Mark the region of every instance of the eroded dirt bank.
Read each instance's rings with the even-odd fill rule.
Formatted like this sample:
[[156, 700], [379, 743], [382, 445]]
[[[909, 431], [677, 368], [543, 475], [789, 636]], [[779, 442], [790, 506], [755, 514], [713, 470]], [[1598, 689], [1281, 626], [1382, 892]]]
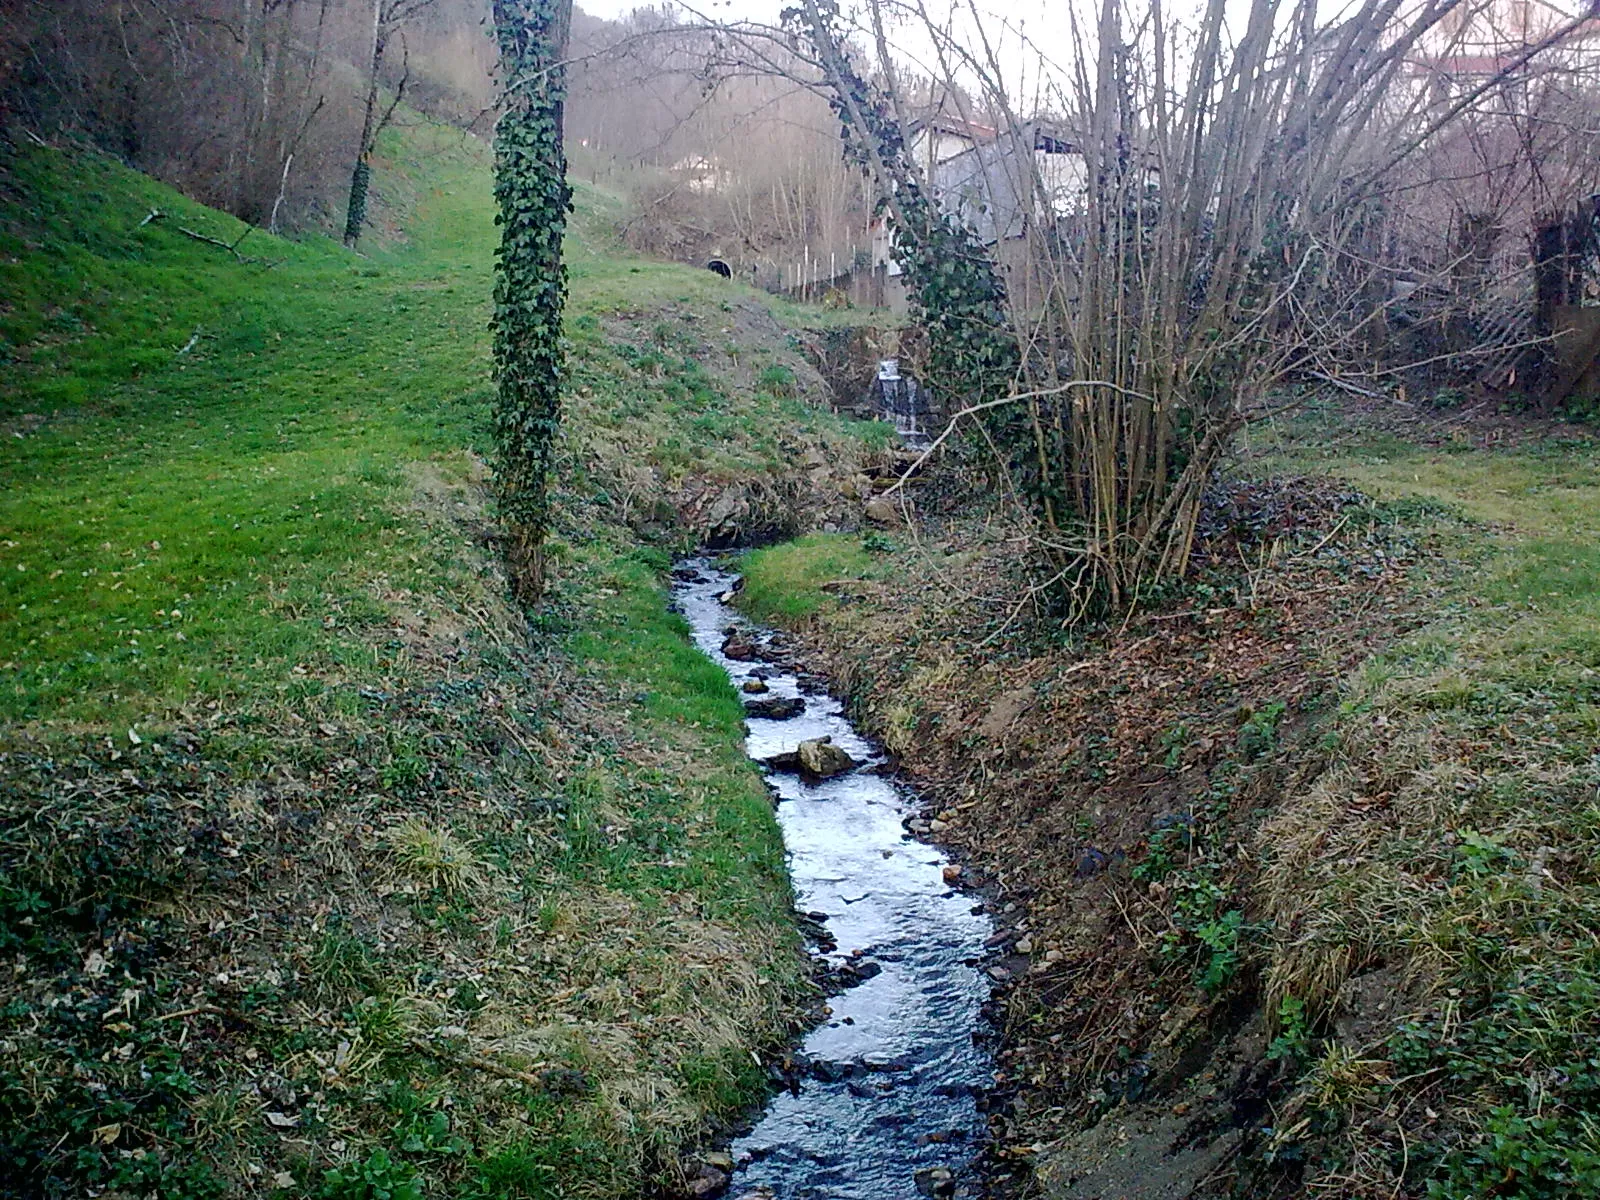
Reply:
[[854, 539], [810, 539], [749, 558], [747, 607], [796, 631], [811, 661], [851, 697], [857, 714], [937, 805], [927, 827], [1003, 888], [1004, 937], [1024, 965], [1004, 986], [990, 1181], [996, 1195], [1037, 1188], [1060, 1197], [1225, 1195], [1252, 1172], [1248, 1195], [1268, 1195], [1291, 1183], [1296, 1169], [1272, 1165], [1273, 1103], [1286, 1097], [1294, 1063], [1278, 1049], [1284, 1025], [1266, 1014], [1259, 829], [1285, 798], [1306, 787], [1328, 760], [1319, 746], [1341, 677], [1414, 622], [1406, 580], [1417, 534], [1397, 513], [1339, 485], [1298, 480], [1238, 487], [1213, 498], [1193, 584], [1123, 623], [1071, 637], [1021, 606], [1011, 529], [996, 521], [950, 520]]

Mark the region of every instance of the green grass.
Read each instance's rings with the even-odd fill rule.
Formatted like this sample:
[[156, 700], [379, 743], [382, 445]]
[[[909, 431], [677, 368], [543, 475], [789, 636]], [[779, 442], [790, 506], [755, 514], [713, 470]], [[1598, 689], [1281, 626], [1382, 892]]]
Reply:
[[[1288, 442], [1283, 457], [1330, 468], [1379, 497], [1441, 504], [1470, 522], [1445, 537], [1458, 559], [1426, 573], [1428, 625], [1364, 665], [1346, 690], [1335, 727], [1333, 764], [1310, 791], [1292, 798], [1267, 827], [1265, 887], [1281, 930], [1269, 977], [1273, 993], [1326, 1023], [1352, 974], [1382, 966], [1408, 981], [1406, 1001], [1380, 1045], [1329, 1047], [1306, 1086], [1323, 1110], [1316, 1123], [1346, 1130], [1344, 1149], [1328, 1167], [1335, 1175], [1357, 1162], [1362, 1186], [1388, 1188], [1397, 1180], [1435, 1197], [1588, 1195], [1600, 1186], [1599, 1089], [1591, 1044], [1600, 978], [1600, 809], [1600, 446], [1588, 439], [1548, 435], [1513, 448], [1423, 447], [1349, 431], [1335, 450], [1321, 449], [1326, 429]], [[1373, 1134], [1375, 1115], [1417, 1111], [1408, 1140]]]
[[[674, 507], [675, 489], [770, 488], [808, 451], [848, 454], [875, 430], [752, 386], [760, 371], [798, 370], [797, 347], [756, 294], [701, 272], [626, 258], [610, 231], [618, 199], [581, 187], [571, 241], [570, 372], [549, 600], [524, 623], [506, 606], [482, 494], [491, 390], [488, 323], [494, 229], [485, 149], [455, 132], [422, 124], [387, 135], [376, 177], [379, 227], [356, 257], [321, 237], [295, 242], [252, 232], [239, 249], [274, 265], [248, 264], [176, 232], [179, 225], [232, 241], [242, 227], [92, 153], [8, 149], [0, 224], [0, 723], [0, 943], [31, 964], [0, 995], [0, 1034], [25, 1046], [0, 1072], [0, 1177], [61, 1197], [111, 1185], [174, 1196], [353, 1194], [416, 1177], [426, 1196], [624, 1195], [673, 1177], [676, 1150], [763, 1094], [750, 1051], [784, 1037], [807, 990], [771, 802], [741, 749], [742, 706], [665, 605], [666, 549], [691, 540]], [[468, 1028], [468, 1047], [517, 1069], [558, 1071], [550, 1091], [517, 1092], [409, 1043], [439, 1026]], [[247, 1082], [269, 1069], [322, 1097], [286, 1141]], [[90, 948], [150, 945], [136, 967], [142, 1004], [123, 1021], [106, 1018], [128, 976], [83, 973]], [[73, 989], [95, 1020], [49, 1003], [50, 988]], [[240, 1017], [163, 1017], [208, 1006]]]
[[[364, 635], [386, 618], [370, 594], [379, 575], [426, 576], [434, 567], [394, 500], [409, 488], [405, 464], [441, 457], [463, 471], [461, 452], [479, 450], [488, 392], [482, 314], [492, 229], [482, 189], [482, 159], [463, 148], [429, 148], [432, 177], [421, 201], [418, 239], [436, 237], [458, 253], [398, 249], [382, 269], [316, 240], [303, 246], [254, 234], [278, 266], [268, 273], [173, 233], [180, 219], [236, 237], [226, 220], [96, 156], [23, 151], [11, 178], [35, 203], [11, 216], [30, 225], [0, 242], [22, 285], [4, 335], [29, 342], [7, 371], [7, 409], [46, 417], [38, 426], [23, 421], [0, 453], [0, 666], [0, 713], [12, 720], [135, 722], [199, 695], [227, 704], [284, 687], [294, 666], [352, 667], [369, 652]], [[83, 280], [77, 303], [97, 317], [70, 341], [39, 347], [36, 311], [61, 277]], [[171, 221], [132, 230], [150, 206], [173, 213]], [[201, 323], [209, 334], [182, 358], [174, 350]], [[93, 181], [88, 206], [71, 205], [84, 173]]]
[[866, 546], [872, 535], [833, 534], [810, 534], [777, 547], [749, 552], [741, 562], [746, 584], [739, 597], [739, 606], [758, 620], [791, 628], [800, 625], [838, 603], [837, 597], [823, 590], [822, 585], [836, 580], [869, 580], [882, 571], [885, 564]]

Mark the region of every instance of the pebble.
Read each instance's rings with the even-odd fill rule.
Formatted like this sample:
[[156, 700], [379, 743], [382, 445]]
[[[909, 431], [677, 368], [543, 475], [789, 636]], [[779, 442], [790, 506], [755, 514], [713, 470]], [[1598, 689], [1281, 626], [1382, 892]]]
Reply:
[[1016, 942], [1014, 947], [1017, 953], [1022, 954], [1030, 954], [1034, 948], [1031, 939], [1027, 937], [1023, 937]]
[[950, 864], [943, 868], [942, 875], [944, 882], [952, 884], [958, 882], [961, 878], [963, 873], [961, 865], [955, 864]]

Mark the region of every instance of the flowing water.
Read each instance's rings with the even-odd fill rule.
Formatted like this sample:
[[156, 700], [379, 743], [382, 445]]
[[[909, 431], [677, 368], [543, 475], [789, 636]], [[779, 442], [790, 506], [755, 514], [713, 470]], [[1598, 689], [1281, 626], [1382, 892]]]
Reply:
[[787, 773], [770, 774], [799, 909], [821, 917], [838, 946], [829, 956], [836, 965], [849, 963], [865, 981], [829, 1000], [833, 1013], [803, 1041], [796, 1089], [776, 1096], [754, 1129], [732, 1147], [737, 1166], [729, 1196], [766, 1192], [780, 1200], [908, 1200], [972, 1158], [984, 1126], [976, 1099], [992, 1076], [989, 1054], [976, 1040], [990, 988], [980, 962], [991, 926], [971, 897], [952, 890], [942, 874], [948, 860], [937, 848], [910, 837], [901, 823], [916, 812], [915, 797], [894, 778], [870, 771], [883, 758], [880, 749], [855, 731], [832, 696], [803, 693], [794, 673], [770, 663], [734, 661], [721, 652], [729, 628], [738, 629], [763, 647], [771, 637], [718, 599], [736, 580], [703, 560], [689, 560], [676, 574], [675, 597], [699, 647], [727, 671], [736, 686], [762, 677], [769, 697], [802, 697], [805, 712], [791, 720], [750, 719], [747, 752], [757, 761], [794, 748], [802, 740], [827, 737], [865, 765], [832, 780], [812, 781]]

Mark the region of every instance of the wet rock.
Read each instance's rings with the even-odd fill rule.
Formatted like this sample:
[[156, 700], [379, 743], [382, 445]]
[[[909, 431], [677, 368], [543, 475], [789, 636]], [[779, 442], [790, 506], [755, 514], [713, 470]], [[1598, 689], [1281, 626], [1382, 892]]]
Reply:
[[941, 1167], [919, 1169], [915, 1174], [914, 1181], [918, 1193], [924, 1197], [937, 1198], [950, 1197], [954, 1194], [955, 1182], [953, 1174], [949, 1169]]
[[770, 697], [745, 703], [745, 714], [750, 717], [782, 721], [792, 719], [803, 714], [805, 710], [805, 701], [797, 697]]
[[810, 1060], [806, 1065], [807, 1073], [817, 1080], [827, 1083], [840, 1083], [849, 1079], [857, 1073], [857, 1066], [850, 1062], [841, 1062], [825, 1060]]
[[942, 873], [943, 880], [948, 884], [955, 884], [961, 880], [963, 873], [962, 867], [958, 864], [948, 864], [943, 868]]
[[757, 656], [757, 648], [753, 641], [736, 631], [728, 634], [721, 647], [721, 652], [728, 658], [735, 661], [753, 661]]
[[701, 1159], [704, 1164], [726, 1173], [731, 1173], [734, 1168], [734, 1160], [732, 1155], [726, 1152], [714, 1151], [702, 1154]]
[[802, 742], [796, 750], [781, 752], [761, 760], [769, 768], [776, 771], [801, 774], [813, 780], [825, 779], [844, 773], [859, 764], [848, 753], [832, 745], [830, 737]]
[[823, 923], [826, 919], [826, 914], [797, 914], [796, 923], [805, 937], [823, 951], [831, 951], [837, 948], [837, 941]]
[[744, 682], [742, 686], [742, 691], [747, 694], [763, 694], [770, 690], [767, 684], [761, 679], [753, 678]]
[[882, 973], [883, 969], [879, 963], [870, 960], [860, 962], [848, 963], [841, 967], [838, 973], [842, 976], [851, 979], [856, 983], [861, 983], [873, 978]]
[[1086, 847], [1078, 854], [1074, 867], [1074, 876], [1079, 879], [1087, 879], [1103, 871], [1108, 864], [1109, 858], [1105, 853], [1093, 847]]
[[709, 1200], [722, 1194], [728, 1186], [729, 1177], [727, 1173], [709, 1165], [704, 1165], [688, 1184], [688, 1194], [698, 1200]]
[[688, 567], [675, 568], [670, 574], [673, 579], [684, 583], [697, 584], [706, 582], [706, 577], [696, 569]]
[[858, 765], [856, 760], [845, 751], [833, 745], [829, 737], [800, 742], [796, 752], [801, 772], [819, 779], [831, 778], [849, 771]]

